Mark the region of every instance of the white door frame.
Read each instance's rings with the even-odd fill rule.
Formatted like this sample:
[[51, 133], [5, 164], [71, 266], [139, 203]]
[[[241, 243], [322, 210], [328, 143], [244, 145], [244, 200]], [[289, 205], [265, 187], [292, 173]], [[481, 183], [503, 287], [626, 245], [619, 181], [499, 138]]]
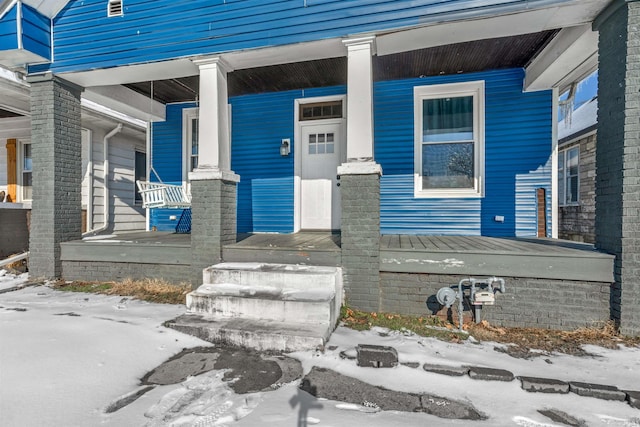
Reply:
[[347, 102], [346, 95], [335, 95], [331, 96], [303, 98], [296, 99], [294, 103], [294, 229], [294, 233], [301, 231], [301, 185], [302, 163], [301, 132], [301, 123], [299, 119], [299, 115], [300, 105], [311, 103], [315, 103], [341, 100], [343, 105], [342, 109], [343, 113], [343, 118], [318, 120], [314, 122], [321, 124], [338, 124], [342, 125], [342, 134], [340, 140], [343, 141], [340, 151], [342, 158], [342, 162], [346, 162], [346, 146], [348, 142], [346, 140], [346, 122]]

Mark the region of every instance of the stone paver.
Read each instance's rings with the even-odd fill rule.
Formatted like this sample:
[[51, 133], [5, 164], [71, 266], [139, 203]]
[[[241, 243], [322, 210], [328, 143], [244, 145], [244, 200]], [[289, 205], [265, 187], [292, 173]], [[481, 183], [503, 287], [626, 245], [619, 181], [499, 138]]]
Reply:
[[625, 391], [626, 395], [626, 399], [630, 406], [631, 406], [637, 409], [640, 409], [640, 391]]
[[479, 380], [499, 381], [503, 381], [508, 382], [513, 380], [514, 376], [512, 372], [506, 370], [489, 368], [479, 367], [469, 367], [469, 375], [472, 379]]
[[545, 378], [530, 377], [521, 376], [517, 378], [521, 379], [522, 389], [530, 392], [553, 393], [569, 393], [570, 389], [569, 383], [563, 381]]
[[579, 382], [570, 382], [570, 391], [582, 396], [593, 397], [605, 400], [611, 400], [624, 401], [626, 398], [626, 393], [613, 386]]
[[461, 367], [432, 364], [424, 364], [423, 369], [428, 372], [436, 373], [451, 376], [463, 376], [469, 373], [470, 368], [462, 366]]
[[578, 419], [562, 411], [555, 409], [545, 409], [543, 410], [538, 410], [539, 413], [547, 417], [553, 421], [567, 425], [573, 427], [586, 427], [587, 424], [584, 420]]
[[396, 349], [392, 347], [374, 345], [360, 344], [356, 347], [357, 355], [358, 365], [364, 367], [387, 368], [391, 368], [398, 365], [398, 355]]

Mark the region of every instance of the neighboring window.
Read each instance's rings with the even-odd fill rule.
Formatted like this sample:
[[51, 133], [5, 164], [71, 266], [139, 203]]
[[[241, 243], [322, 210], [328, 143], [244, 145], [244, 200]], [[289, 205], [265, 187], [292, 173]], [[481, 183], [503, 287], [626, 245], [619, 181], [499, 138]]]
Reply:
[[[135, 151], [135, 180], [145, 181], [147, 173], [146, 168], [146, 154], [143, 152]], [[134, 182], [135, 194], [135, 200], [136, 204], [142, 204], [142, 196], [139, 191], [138, 187]]]
[[108, 3], [108, 17], [121, 16], [123, 15], [123, 4], [122, 0], [109, 0]]
[[559, 151], [558, 156], [558, 189], [559, 205], [563, 206], [570, 205], [575, 205], [579, 203], [579, 146], [574, 147]]
[[415, 187], [414, 191], [415, 197], [479, 197], [483, 195], [482, 179], [484, 170], [484, 81], [462, 83], [414, 87], [415, 139]]
[[21, 180], [20, 185], [22, 190], [21, 195], [22, 201], [32, 200], [33, 196], [32, 179], [32, 147], [31, 143], [24, 142], [21, 144], [20, 157], [21, 171], [20, 176]]
[[336, 101], [302, 104], [300, 105], [299, 118], [300, 121], [318, 120], [325, 119], [342, 118], [343, 116], [342, 100], [336, 100]]
[[184, 180], [186, 181], [188, 177], [188, 173], [191, 172], [198, 167], [199, 157], [199, 129], [198, 108], [183, 109], [183, 146], [185, 155], [183, 160], [184, 168]]

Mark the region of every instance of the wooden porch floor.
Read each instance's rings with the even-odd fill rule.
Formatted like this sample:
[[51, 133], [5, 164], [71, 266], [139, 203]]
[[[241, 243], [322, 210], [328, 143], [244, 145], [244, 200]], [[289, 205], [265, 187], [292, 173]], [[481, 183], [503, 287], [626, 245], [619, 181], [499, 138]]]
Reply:
[[381, 248], [381, 271], [486, 276], [524, 277], [560, 280], [592, 281], [612, 283], [614, 256], [596, 251], [592, 245], [546, 238], [501, 238], [474, 236], [424, 236], [402, 235], [383, 235], [380, 242]]
[[[591, 245], [552, 239], [479, 237], [475, 236], [438, 236], [382, 235], [380, 241], [380, 271], [394, 272], [469, 275], [487, 275], [609, 282], [613, 281], [613, 256], [596, 251]], [[62, 247], [62, 260], [180, 264], [190, 264], [191, 252], [190, 235], [159, 232], [127, 232], [116, 235], [64, 243]], [[341, 262], [341, 233], [319, 232], [301, 232], [293, 234], [239, 234], [236, 243], [223, 246], [223, 260], [231, 262], [265, 262], [339, 266]]]

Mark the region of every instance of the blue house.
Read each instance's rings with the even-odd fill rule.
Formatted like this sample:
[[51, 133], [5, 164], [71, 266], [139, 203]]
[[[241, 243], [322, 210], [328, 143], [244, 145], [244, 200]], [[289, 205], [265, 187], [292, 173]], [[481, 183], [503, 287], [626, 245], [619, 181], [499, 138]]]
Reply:
[[[640, 3], [634, 0], [395, 0], [226, 0], [206, 1], [90, 0], [50, 1], [17, 1], [0, 2], [0, 64], [23, 69], [34, 90], [32, 105], [53, 102], [53, 117], [43, 108], [42, 123], [33, 127], [48, 144], [36, 156], [56, 152], [54, 165], [74, 164], [61, 147], [75, 147], [64, 134], [66, 116], [83, 90], [98, 94], [116, 107], [133, 109], [153, 122], [148, 135], [149, 181], [188, 187], [192, 198], [191, 267], [195, 272], [225, 259], [224, 248], [243, 234], [295, 235], [309, 230], [340, 233], [340, 261], [348, 300], [353, 306], [374, 310], [390, 307], [389, 283], [414, 280], [405, 274], [426, 272], [395, 269], [381, 244], [386, 236], [403, 236], [397, 241], [418, 242], [414, 236], [484, 238], [488, 250], [496, 239], [557, 238], [557, 115], [559, 94], [599, 67], [601, 80], [621, 83], [600, 85], [612, 105], [601, 104], [601, 113], [613, 118], [600, 121], [620, 147], [633, 143], [628, 124], [637, 98], [636, 81], [615, 64], [633, 62], [632, 41], [639, 39], [634, 23]], [[626, 273], [640, 267], [624, 255], [633, 247], [631, 201], [620, 196], [637, 190], [616, 165], [632, 162], [625, 149], [610, 149], [599, 161], [616, 176], [602, 175], [597, 247], [616, 256], [616, 267], [595, 275], [599, 287], [615, 283], [623, 301], [637, 301], [640, 291], [633, 283], [625, 289]], [[62, 260], [46, 255], [77, 235], [42, 236], [42, 255], [33, 247], [32, 274], [53, 277], [64, 275]], [[183, 210], [149, 209], [147, 229], [173, 230]], [[43, 196], [42, 204], [33, 203], [45, 222], [62, 223], [74, 212]], [[630, 333], [640, 333], [640, 321], [625, 314], [623, 302], [604, 308]], [[39, 179], [54, 179], [65, 172], [43, 166]], [[555, 280], [591, 281], [589, 277], [568, 278], [550, 275]], [[73, 194], [75, 184], [55, 190]], [[623, 30], [625, 40], [614, 39]]]

